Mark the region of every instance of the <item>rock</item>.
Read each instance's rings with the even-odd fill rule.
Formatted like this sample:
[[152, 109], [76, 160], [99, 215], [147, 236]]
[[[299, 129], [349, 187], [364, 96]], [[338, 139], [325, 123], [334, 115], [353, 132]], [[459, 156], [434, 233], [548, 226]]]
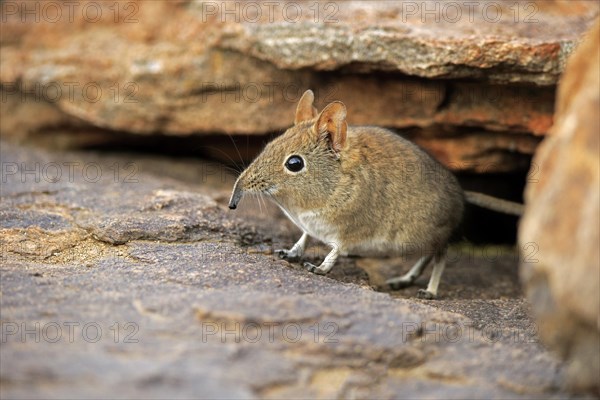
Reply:
[[519, 233], [519, 243], [530, 251], [521, 266], [522, 279], [540, 325], [540, 335], [549, 346], [560, 353], [562, 357], [570, 362], [568, 384], [576, 390], [593, 390], [600, 393], [600, 257], [598, 250], [600, 239], [600, 205], [599, 137], [600, 123], [598, 112], [600, 105], [600, 22], [597, 22], [584, 41], [570, 59], [558, 90], [556, 121], [551, 133], [543, 142], [533, 162], [538, 181], [529, 183], [526, 192], [526, 210]]
[[[468, 4], [462, 3], [376, 2], [366, 7], [360, 2], [328, 3], [235, 3], [182, 1], [170, 2], [86, 3], [53, 2], [51, 6], [4, 1], [1, 70], [3, 107], [1, 115], [3, 135], [21, 139], [50, 132], [71, 133], [74, 145], [95, 144], [126, 133], [144, 135], [160, 134], [183, 136], [217, 133], [256, 135], [282, 131], [290, 125], [295, 105], [306, 87], [315, 90], [319, 108], [336, 99], [347, 103], [350, 123], [380, 125], [399, 129], [414, 128], [438, 135], [421, 142], [437, 152], [452, 153], [447, 160], [477, 159], [486, 166], [463, 167], [463, 163], [452, 164], [458, 170], [501, 172], [522, 169], [523, 160], [531, 157], [531, 135], [544, 135], [551, 127], [555, 85], [566, 58], [600, 7], [594, 2], [578, 2], [568, 10], [554, 2]], [[491, 136], [505, 136], [492, 146], [487, 159], [480, 152]], [[447, 132], [456, 130], [451, 139], [461, 141], [463, 154], [454, 154], [457, 146], [449, 146]], [[465, 132], [478, 139], [473, 148], [466, 147], [461, 135]], [[502, 143], [509, 141], [515, 145], [507, 149]], [[161, 16], [172, 15], [166, 22]]]
[[[362, 398], [430, 397], [481, 398], [563, 398], [569, 394], [557, 387], [565, 370], [537, 341], [536, 328], [521, 297], [516, 274], [517, 254], [506, 248], [453, 249], [440, 301], [415, 300], [417, 287], [391, 294], [374, 291], [368, 277], [381, 275], [382, 269], [365, 259], [367, 274], [356, 267], [354, 258], [343, 258], [327, 278], [307, 273], [302, 266], [277, 259], [268, 248], [292, 244], [297, 233], [275, 208], [244, 199], [235, 213], [225, 207], [234, 176], [216, 174], [204, 162], [151, 156], [79, 152], [50, 153], [1, 142], [2, 194], [0, 201], [0, 291], [3, 303], [0, 312], [0, 397], [5, 398], [96, 398], [101, 397], [212, 398], [353, 397]], [[327, 249], [314, 244], [308, 250], [308, 257], [318, 259]], [[378, 260], [390, 270], [390, 260]], [[427, 285], [426, 276], [418, 284]]]

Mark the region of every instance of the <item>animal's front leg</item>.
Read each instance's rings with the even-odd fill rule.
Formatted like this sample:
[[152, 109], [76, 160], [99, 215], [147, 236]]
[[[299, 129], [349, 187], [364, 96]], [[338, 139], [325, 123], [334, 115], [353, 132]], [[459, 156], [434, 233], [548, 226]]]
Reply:
[[332, 250], [330, 252], [325, 258], [321, 265], [317, 266], [311, 263], [306, 262], [302, 265], [306, 268], [311, 272], [316, 274], [323, 275], [327, 274], [332, 268], [336, 262], [340, 252], [338, 246], [334, 245]]
[[301, 237], [293, 246], [290, 250], [282, 249], [275, 250], [275, 252], [280, 258], [285, 259], [292, 261], [298, 260], [304, 254], [307, 243], [308, 235], [307, 233], [303, 233]]

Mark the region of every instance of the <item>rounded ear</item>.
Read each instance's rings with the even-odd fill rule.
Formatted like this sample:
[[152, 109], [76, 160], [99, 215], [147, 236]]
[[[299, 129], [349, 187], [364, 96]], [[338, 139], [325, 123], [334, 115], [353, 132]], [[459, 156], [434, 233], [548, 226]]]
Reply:
[[346, 143], [347, 130], [346, 113], [346, 106], [341, 102], [338, 101], [331, 103], [324, 108], [318, 117], [314, 127], [317, 134], [321, 137], [325, 137], [331, 149], [336, 155], [345, 147]]
[[317, 109], [313, 106], [314, 98], [314, 93], [310, 90], [305, 91], [300, 100], [297, 106], [295, 118], [294, 123], [296, 125], [304, 121], [311, 120], [317, 116]]

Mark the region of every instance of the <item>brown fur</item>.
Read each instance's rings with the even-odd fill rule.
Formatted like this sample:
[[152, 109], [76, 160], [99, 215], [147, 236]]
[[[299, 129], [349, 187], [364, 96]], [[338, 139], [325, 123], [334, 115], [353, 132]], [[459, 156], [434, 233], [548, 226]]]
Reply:
[[[316, 119], [312, 104], [313, 97], [311, 91], [300, 101], [296, 115], [296, 124], [270, 143], [256, 159], [238, 178], [230, 206], [234, 209], [244, 192], [261, 193], [273, 199], [299, 227], [312, 236], [339, 249], [341, 254], [385, 256], [419, 252], [425, 255], [443, 252], [453, 231], [461, 221], [463, 210], [463, 193], [455, 177], [440, 164], [414, 144], [387, 130], [374, 127], [347, 127], [345, 106], [338, 102], [328, 105]], [[290, 155], [299, 155], [305, 160], [305, 169], [296, 174], [288, 172], [284, 165]], [[302, 216], [316, 222], [310, 224], [302, 220]]]

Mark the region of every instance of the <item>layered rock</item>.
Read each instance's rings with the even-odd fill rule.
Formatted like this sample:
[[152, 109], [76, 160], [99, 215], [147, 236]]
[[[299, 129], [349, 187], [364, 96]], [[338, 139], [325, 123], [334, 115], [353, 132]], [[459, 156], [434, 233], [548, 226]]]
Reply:
[[526, 192], [526, 210], [519, 233], [520, 245], [529, 249], [531, 257], [526, 257], [521, 266], [521, 275], [540, 324], [540, 336], [570, 363], [569, 385], [580, 390], [600, 390], [600, 257], [598, 246], [600, 239], [600, 142], [599, 138], [600, 120], [598, 113], [600, 105], [600, 23], [598, 22], [570, 60], [559, 87], [556, 120], [551, 135], [544, 140], [533, 162], [539, 179], [528, 184]]
[[306, 87], [315, 90], [319, 108], [333, 100], [342, 100], [348, 105], [351, 124], [375, 124], [399, 129], [416, 128], [415, 139], [434, 152], [446, 155], [441, 159], [455, 169], [493, 172], [519, 170], [552, 123], [554, 88], [565, 59], [599, 8], [596, 2], [577, 2], [566, 7], [560, 2], [492, 3], [468, 3], [370, 2], [367, 8], [363, 2], [314, 2], [238, 3], [185, 1], [177, 2], [125, 2], [106, 4], [95, 2], [53, 2], [61, 17], [49, 6], [10, 2], [4, 4], [1, 73], [3, 99], [1, 134], [22, 138], [31, 132], [70, 131], [94, 144], [103, 135], [135, 134], [198, 135], [213, 133], [256, 135], [281, 131], [290, 125], [293, 107]]

